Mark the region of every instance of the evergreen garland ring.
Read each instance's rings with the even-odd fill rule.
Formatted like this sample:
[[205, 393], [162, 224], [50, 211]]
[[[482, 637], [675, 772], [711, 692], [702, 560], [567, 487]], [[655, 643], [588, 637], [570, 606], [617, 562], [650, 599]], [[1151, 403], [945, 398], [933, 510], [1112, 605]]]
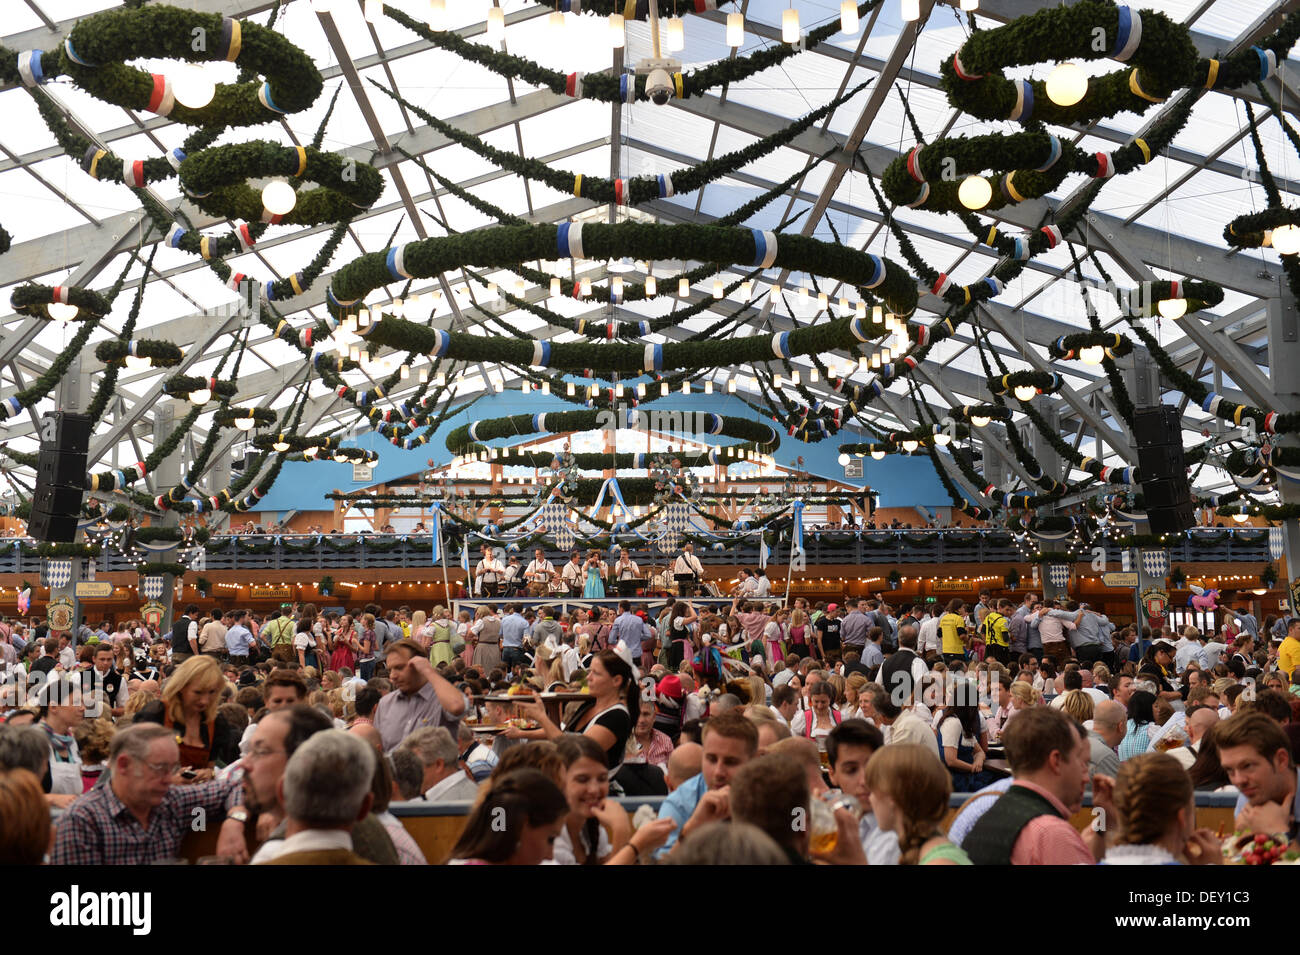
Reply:
[[1300, 226], [1300, 210], [1274, 206], [1259, 212], [1239, 216], [1226, 226], [1223, 234], [1225, 242], [1231, 247], [1239, 249], [1265, 247], [1265, 233], [1284, 225]]
[[1022, 370], [1005, 375], [992, 377], [989, 381], [990, 389], [994, 395], [1003, 396], [1012, 393], [1017, 386], [1033, 386], [1039, 394], [1051, 394], [1059, 391], [1063, 384], [1063, 380], [1060, 374], [1030, 370]]
[[[258, 140], [203, 150], [184, 159], [179, 166], [180, 181], [197, 206], [215, 217], [308, 226], [345, 220], [372, 206], [383, 192], [384, 182], [378, 171], [368, 164], [310, 146], [296, 147]], [[319, 188], [300, 191], [294, 209], [281, 216], [274, 216], [263, 208], [260, 191], [245, 184], [247, 179], [279, 176], [314, 182]]]
[[[308, 108], [321, 94], [324, 81], [309, 55], [281, 35], [256, 23], [162, 5], [120, 7], [84, 18], [73, 27], [59, 51], [39, 53], [39, 69], [44, 79], [67, 74], [80, 89], [100, 100], [137, 111], [150, 111], [187, 125], [240, 127], [265, 123]], [[167, 77], [128, 66], [125, 61], [139, 58], [182, 60], [194, 63], [232, 61], [248, 72], [265, 77], [265, 82], [251, 81], [218, 85], [211, 103], [196, 110], [175, 102]], [[20, 78], [17, 53], [0, 56], [0, 78], [12, 81]]]
[[27, 284], [15, 289], [11, 296], [11, 305], [18, 314], [45, 319], [51, 319], [47, 307], [55, 302], [77, 307], [79, 313], [71, 320], [76, 321], [98, 320], [108, 313], [110, 305], [100, 293], [90, 289], [74, 286], [49, 286], [34, 284]]
[[237, 386], [234, 382], [202, 377], [177, 375], [165, 380], [163, 387], [164, 392], [170, 396], [188, 400], [188, 396], [194, 391], [210, 390], [213, 398], [219, 400], [227, 400], [234, 397], [237, 392]]
[[1081, 350], [1088, 347], [1100, 347], [1113, 358], [1129, 354], [1132, 350], [1132, 342], [1124, 336], [1118, 333], [1096, 332], [1091, 331], [1059, 337], [1048, 345], [1049, 357], [1060, 360], [1078, 359]]
[[138, 340], [124, 341], [120, 339], [111, 339], [100, 343], [96, 346], [95, 354], [98, 359], [106, 364], [125, 364], [127, 357], [148, 358], [154, 367], [169, 367], [179, 364], [183, 358], [182, 350], [174, 343], [157, 340]]
[[274, 423], [278, 416], [271, 409], [250, 407], [223, 407], [214, 413], [213, 422], [216, 427], [235, 428], [235, 420], [252, 418], [255, 422], [254, 427], [263, 427]]

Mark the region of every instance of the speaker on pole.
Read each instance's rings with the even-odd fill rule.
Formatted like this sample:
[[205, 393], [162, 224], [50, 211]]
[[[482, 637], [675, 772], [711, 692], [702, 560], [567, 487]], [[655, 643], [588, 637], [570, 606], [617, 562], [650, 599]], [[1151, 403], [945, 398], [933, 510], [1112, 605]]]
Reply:
[[40, 430], [40, 446], [31, 515], [28, 522], [28, 533], [34, 540], [52, 542], [74, 542], [85, 488], [87, 454], [92, 423], [88, 415], [58, 411], [42, 416]]
[[1181, 424], [1177, 410], [1170, 406], [1158, 405], [1136, 409], [1134, 416], [1134, 437], [1139, 459], [1139, 472], [1151, 531], [1156, 534], [1181, 532], [1196, 524], [1183, 450]]

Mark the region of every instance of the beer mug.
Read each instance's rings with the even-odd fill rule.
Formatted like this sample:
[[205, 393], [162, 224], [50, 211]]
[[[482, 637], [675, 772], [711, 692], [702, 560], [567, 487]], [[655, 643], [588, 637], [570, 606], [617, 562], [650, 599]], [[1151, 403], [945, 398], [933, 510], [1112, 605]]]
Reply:
[[810, 850], [817, 853], [832, 853], [838, 844], [838, 824], [835, 817], [835, 811], [840, 808], [850, 812], [860, 820], [863, 808], [857, 799], [836, 789], [828, 790], [812, 800], [809, 814]]

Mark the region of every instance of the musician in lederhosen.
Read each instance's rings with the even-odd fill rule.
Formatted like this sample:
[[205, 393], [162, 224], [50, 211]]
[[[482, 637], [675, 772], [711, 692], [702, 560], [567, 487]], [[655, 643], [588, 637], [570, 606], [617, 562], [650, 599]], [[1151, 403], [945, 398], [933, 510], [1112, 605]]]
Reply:
[[701, 563], [694, 555], [694, 547], [691, 542], [687, 542], [683, 545], [682, 554], [677, 557], [673, 566], [673, 575], [678, 585], [679, 596], [692, 598], [703, 580], [704, 575]]

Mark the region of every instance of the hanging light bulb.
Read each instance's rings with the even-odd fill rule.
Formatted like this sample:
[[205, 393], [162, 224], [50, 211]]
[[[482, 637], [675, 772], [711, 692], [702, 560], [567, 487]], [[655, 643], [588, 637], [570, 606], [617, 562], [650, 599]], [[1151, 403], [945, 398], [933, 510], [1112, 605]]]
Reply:
[[736, 48], [740, 47], [744, 40], [744, 15], [738, 12], [728, 13], [726, 31], [726, 45]]
[[429, 372], [428, 368], [420, 368], [418, 374], [418, 382], [425, 385], [429, 379]]
[[939, 426], [936, 426], [933, 436], [933, 441], [935, 445], [942, 447], [948, 445], [951, 440], [951, 436]]
[[735, 378], [728, 378], [726, 389], [728, 394], [735, 394], [737, 389], [737, 382]]
[[900, 11], [902, 19], [907, 22], [914, 22], [920, 18], [920, 5], [919, 0], [901, 0]]
[[1249, 519], [1249, 515], [1244, 510], [1240, 510], [1233, 514], [1232, 517], [1233, 521], [1239, 523], [1246, 523]]
[[675, 16], [667, 20], [667, 41], [666, 45], [669, 52], [677, 52], [683, 50], [685, 45], [684, 32], [684, 21], [679, 17]]
[[814, 368], [809, 371], [809, 380], [811, 383], [815, 383], [819, 382], [819, 372], [817, 368]]
[[683, 381], [682, 386], [681, 393], [685, 395], [691, 394], [691, 389], [689, 381]]
[[850, 456], [846, 453], [841, 452], [838, 456], [837, 461], [840, 466], [845, 467], [850, 463]]
[[566, 394], [570, 397], [574, 397], [576, 393], [575, 386], [574, 382], [568, 382], [566, 388]]
[[526, 289], [526, 283], [521, 277], [514, 282], [514, 296], [517, 298], [521, 298], [525, 295]]
[[334, 461], [338, 463], [344, 463], [349, 460], [348, 456], [343, 451], [343, 449], [338, 449], [332, 456]]
[[979, 0], [960, 0], [960, 10], [966, 12], [973, 12], [979, 9]]
[[646, 383], [642, 382], [637, 384], [636, 391], [638, 398], [644, 398], [647, 392], [647, 388]]
[[901, 442], [902, 449], [909, 454], [916, 451], [919, 446], [919, 442], [914, 439], [906, 439]]
[[364, 9], [364, 15], [366, 20], [372, 24], [379, 21], [383, 14], [383, 5], [382, 0], [365, 0]]
[[235, 427], [242, 431], [246, 432], [252, 430], [256, 422], [254, 417], [251, 414], [246, 417], [235, 417], [233, 420]]
[[855, 0], [842, 0], [840, 9], [841, 27], [841, 32], [851, 35], [857, 35], [860, 26], [858, 10]]
[[662, 397], [667, 397], [669, 394], [669, 386], [667, 381], [661, 382], [660, 393]]
[[315, 446], [310, 446], [303, 449], [303, 456], [308, 459], [315, 459], [319, 451], [319, 448]]
[[587, 297], [591, 295], [592, 285], [590, 278], [582, 278], [580, 285], [580, 293], [582, 297]]
[[[870, 369], [879, 369], [881, 366], [881, 355], [878, 353], [873, 353], [870, 358]], [[860, 363], [866, 361], [866, 358], [860, 359]], [[866, 370], [866, 368], [861, 366], [862, 370]]]
[[1100, 345], [1094, 345], [1081, 348], [1079, 352], [1079, 358], [1084, 364], [1091, 365], [1100, 365], [1104, 359], [1105, 353], [1104, 347]]
[[206, 107], [212, 100], [215, 94], [215, 82], [199, 65], [188, 64], [179, 70], [172, 80], [173, 95], [176, 101], [187, 108], [198, 109]]
[[494, 391], [497, 393], [502, 393], [504, 390], [504, 377], [497, 379], [494, 383]]
[[992, 188], [989, 182], [985, 177], [977, 175], [970, 175], [965, 178], [959, 186], [958, 197], [963, 206], [972, 210], [978, 210], [984, 208], [992, 198]]
[[828, 308], [828, 294], [824, 292], [819, 292], [817, 300], [819, 309], [824, 310]]
[[282, 453], [289, 450], [290, 445], [284, 440], [284, 434], [280, 433], [272, 446], [275, 451]]
[[593, 382], [589, 387], [588, 392], [590, 397], [594, 398], [599, 396], [600, 392], [600, 386], [596, 383]]
[[504, 41], [505, 35], [505, 26], [504, 9], [495, 6], [489, 9], [487, 17], [485, 36], [489, 43], [496, 45]]
[[1290, 255], [1300, 253], [1300, 227], [1290, 224], [1285, 224], [1272, 229], [1272, 246], [1279, 254]]
[[359, 362], [361, 357], [360, 347], [356, 345], [352, 345], [349, 349], [348, 357], [353, 362]]
[[690, 289], [690, 284], [688, 280], [684, 278], [679, 280], [678, 287], [678, 295], [683, 298], [688, 297]]
[[713, 297], [716, 299], [722, 299], [724, 292], [724, 288], [723, 283], [719, 280], [715, 279], [713, 286]]
[[625, 20], [623, 14], [611, 14], [608, 18], [611, 48], [618, 49], [625, 47], [626, 42], [626, 37]]
[[188, 398], [191, 403], [198, 405], [206, 404], [212, 398], [212, 393], [210, 389], [206, 388], [201, 388], [189, 393]]
[[521, 389], [522, 393], [526, 394], [530, 393], [531, 389], [531, 383], [525, 378], [521, 383]]
[[1013, 389], [1014, 396], [1021, 401], [1028, 401], [1033, 399], [1037, 393], [1037, 388], [1032, 385], [1018, 385]]
[[707, 395], [712, 395], [714, 392], [714, 383], [711, 379], [705, 381], [704, 388], [704, 393]]
[[975, 428], [982, 428], [988, 425], [991, 421], [991, 417], [980, 415], [971, 415], [970, 422]]
[[624, 386], [622, 382], [618, 382], [615, 386], [614, 391], [616, 398], [622, 398], [624, 395]]
[[264, 187], [261, 193], [262, 202], [266, 211], [274, 215], [285, 215], [292, 211], [296, 204], [296, 192], [286, 181], [277, 179], [270, 182]]
[[446, 373], [441, 371], [437, 374], [435, 382], [436, 386], [440, 387], [444, 387], [446, 384]]
[[551, 29], [553, 33], [562, 33], [566, 24], [566, 18], [564, 13], [557, 9], [548, 15], [548, 25]]
[[561, 294], [561, 280], [557, 277], [552, 277], [549, 284], [549, 293], [550, 297], [559, 297]]
[[1083, 99], [1088, 89], [1088, 78], [1080, 66], [1071, 62], [1065, 62], [1057, 65], [1047, 79], [1046, 88], [1049, 99], [1058, 106], [1067, 107], [1075, 105]]
[[620, 276], [614, 276], [611, 280], [611, 292], [614, 297], [621, 298], [623, 294], [623, 278]]
[[409, 365], [404, 364], [399, 367], [399, 379], [404, 381], [409, 379], [411, 370]]
[[648, 297], [652, 297], [657, 295], [657, 281], [655, 275], [648, 275], [644, 284], [645, 294]]
[[549, 381], [543, 381], [541, 385], [541, 391], [543, 395], [551, 395], [551, 387]]
[[152, 362], [149, 357], [129, 355], [125, 357], [124, 365], [127, 370], [134, 371], [144, 370], [152, 366]]
[[893, 356], [892, 350], [887, 347], [881, 349], [881, 358], [883, 363], [887, 363], [891, 361]]
[[368, 328], [371, 322], [371, 313], [369, 309], [362, 307], [357, 314], [357, 321], [358, 329], [363, 329]]
[[798, 11], [793, 8], [789, 8], [782, 13], [782, 36], [783, 42], [793, 45], [800, 41], [801, 35]]
[[886, 455], [886, 451], [878, 449], [874, 449], [870, 452], [870, 456], [875, 460], [882, 460]]
[[427, 16], [427, 23], [431, 30], [438, 31], [444, 31], [446, 28], [446, 0], [429, 0], [429, 10]]
[[1160, 315], [1165, 318], [1171, 320], [1176, 320], [1184, 316], [1187, 311], [1187, 302], [1185, 298], [1161, 299], [1157, 304], [1157, 309]]

